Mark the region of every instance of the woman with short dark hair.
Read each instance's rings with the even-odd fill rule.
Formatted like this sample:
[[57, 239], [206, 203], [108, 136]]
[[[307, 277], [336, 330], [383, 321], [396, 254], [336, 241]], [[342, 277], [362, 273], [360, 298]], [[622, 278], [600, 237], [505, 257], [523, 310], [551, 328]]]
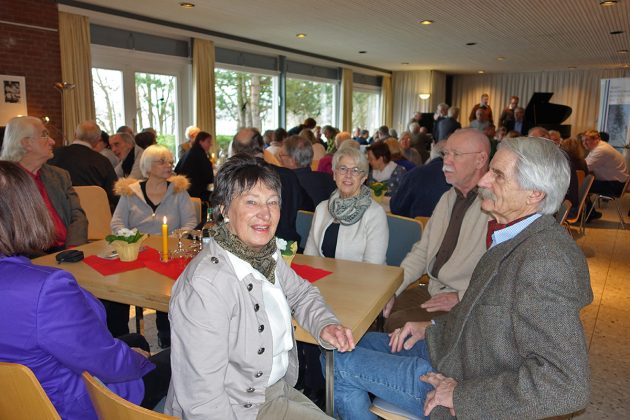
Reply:
[[391, 155], [388, 145], [383, 140], [373, 144], [367, 148], [368, 160], [371, 168], [368, 176], [367, 183], [368, 187], [377, 182], [383, 183], [387, 187], [386, 196], [393, 196], [396, 192], [401, 181], [406, 172], [405, 168], [393, 161]]
[[166, 393], [170, 376], [169, 353], [161, 353], [148, 360], [148, 343], [139, 334], [126, 339], [145, 349], [130, 348], [125, 342], [113, 338], [106, 327], [105, 312], [100, 302], [91, 294], [79, 286], [72, 275], [58, 268], [36, 266], [25, 256], [47, 248], [55, 237], [55, 228], [47, 209], [39, 197], [37, 188], [30, 176], [15, 163], [0, 161], [0, 277], [0, 361], [23, 364], [32, 370], [61, 417], [70, 420], [96, 419], [97, 417], [81, 377], [81, 372], [86, 371], [102, 380], [111, 391], [134, 403], [152, 409]]
[[218, 223], [211, 231], [212, 238], [206, 248], [196, 256], [175, 284], [170, 301], [169, 314], [172, 326], [172, 361], [174, 373], [166, 403], [166, 412], [181, 418], [227, 419], [231, 418], [264, 419], [319, 419], [328, 418], [309, 400], [294, 388], [298, 372], [296, 347], [291, 320], [292, 316], [326, 348], [346, 351], [355, 348], [351, 330], [341, 326], [327, 307], [317, 288], [298, 276], [282, 259], [274, 236], [280, 215], [281, 185], [278, 173], [262, 160], [251, 156], [237, 154], [223, 164], [217, 175], [213, 197]]

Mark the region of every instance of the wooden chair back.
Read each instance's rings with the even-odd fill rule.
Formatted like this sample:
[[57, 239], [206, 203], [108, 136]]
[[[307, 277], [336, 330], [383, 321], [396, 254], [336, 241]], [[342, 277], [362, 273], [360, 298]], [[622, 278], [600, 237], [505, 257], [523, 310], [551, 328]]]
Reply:
[[394, 266], [399, 266], [402, 261], [413, 246], [421, 238], [423, 227], [422, 223], [418, 220], [396, 215], [387, 214], [387, 218], [389, 230], [389, 236], [388, 247], [386, 255], [386, 259], [387, 265]]
[[190, 197], [192, 203], [194, 208], [197, 219], [197, 224], [198, 226], [201, 222], [202, 218], [202, 203], [200, 198], [196, 197]]
[[114, 393], [87, 372], [83, 372], [83, 379], [96, 412], [99, 420], [108, 420], [112, 419], [121, 420], [132, 420], [177, 419], [174, 417], [170, 416], [143, 408], [128, 401]]
[[572, 204], [570, 200], [566, 199], [567, 200], [564, 200], [557, 212], [555, 217], [558, 224], [563, 225], [564, 225], [565, 222], [569, 212], [572, 206]]
[[79, 198], [81, 206], [85, 212], [88, 222], [88, 240], [99, 240], [104, 239], [107, 235], [111, 234], [110, 224], [112, 216], [109, 205], [107, 194], [104, 189], [98, 186], [75, 186], [74, 188]]
[[300, 242], [298, 248], [302, 250], [304, 249], [310, 232], [313, 215], [313, 212], [303, 210], [299, 210], [297, 215], [296, 222], [296, 229], [300, 237]]
[[16, 420], [29, 420], [33, 419], [44, 420], [62, 420], [39, 382], [31, 370], [26, 366], [19, 364], [0, 362], [0, 418]]
[[572, 218], [565, 218], [565, 226], [569, 227], [569, 225], [575, 223], [579, 221], [580, 223], [579, 229], [581, 233], [585, 233], [584, 223], [587, 217], [585, 210], [585, 205], [589, 192], [594, 180], [594, 176], [590, 174], [585, 177], [580, 187], [578, 194], [579, 201], [580, 203], [576, 215]]
[[416, 220], [422, 225], [423, 230], [426, 229], [427, 224], [430, 218], [431, 217], [421, 216], [416, 216], [415, 219]]

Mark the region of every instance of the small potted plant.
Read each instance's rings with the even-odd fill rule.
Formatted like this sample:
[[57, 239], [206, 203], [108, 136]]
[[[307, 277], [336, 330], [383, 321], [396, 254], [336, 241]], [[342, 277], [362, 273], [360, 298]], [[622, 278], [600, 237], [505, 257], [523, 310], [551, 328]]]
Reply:
[[372, 196], [375, 201], [380, 202], [384, 196], [388, 189], [386, 184], [381, 182], [375, 182], [370, 185], [370, 187], [372, 191]]
[[141, 233], [136, 229], [129, 229], [123, 228], [114, 233], [116, 234], [109, 235], [105, 238], [108, 243], [114, 247], [118, 254], [120, 261], [128, 262], [137, 260], [142, 242], [146, 239], [146, 235]]
[[276, 242], [279, 250], [280, 250], [282, 258], [284, 259], [286, 263], [290, 266], [293, 259], [297, 252], [297, 248], [298, 246], [296, 241], [287, 241], [281, 238], [276, 238]]

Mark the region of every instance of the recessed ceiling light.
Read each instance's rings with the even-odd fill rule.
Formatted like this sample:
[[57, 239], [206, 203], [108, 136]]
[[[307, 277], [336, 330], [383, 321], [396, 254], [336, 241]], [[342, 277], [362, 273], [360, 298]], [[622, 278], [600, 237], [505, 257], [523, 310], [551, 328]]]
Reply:
[[360, 54], [366, 54], [367, 52], [368, 51], [362, 50], [357, 52]]
[[618, 2], [618, 0], [603, 0], [605, 1], [600, 1], [600, 6], [607, 7], [616, 5]]
[[628, 49], [621, 49], [617, 51], [618, 53], [623, 54], [627, 54], [629, 52]]
[[617, 30], [615, 31], [611, 31], [610, 34], [613, 35], [623, 34], [625, 32], [622, 30]]
[[569, 67], [567, 68], [572, 70], [578, 68], [575, 66], [567, 66]]
[[403, 62], [400, 64], [405, 65], [409, 65], [409, 62]]
[[420, 20], [417, 22], [423, 25], [429, 25], [435, 22], [432, 20], [428, 20], [424, 19], [426, 20]]
[[302, 39], [306, 37], [306, 34], [304, 33], [300, 33], [296, 34], [296, 37], [300, 39]]
[[194, 8], [195, 6], [195, 4], [190, 2], [180, 2], [179, 5], [184, 8]]
[[499, 56], [498, 58], [497, 56], [497, 61], [504, 61], [505, 59], [505, 57]]
[[477, 73], [479, 74], [483, 74], [486, 72], [483, 70], [478, 70]]
[[470, 46], [473, 46], [477, 44], [476, 42], [469, 42], [464, 45]]

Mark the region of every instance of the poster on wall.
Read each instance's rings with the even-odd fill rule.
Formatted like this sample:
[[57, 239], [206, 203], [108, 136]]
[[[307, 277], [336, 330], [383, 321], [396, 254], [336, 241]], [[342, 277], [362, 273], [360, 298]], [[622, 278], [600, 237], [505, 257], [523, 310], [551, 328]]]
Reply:
[[598, 130], [603, 131], [608, 133], [610, 137], [609, 143], [620, 151], [630, 143], [630, 133], [629, 129], [630, 115], [630, 78], [618, 78], [614, 79], [602, 79], [600, 101]]
[[20, 76], [0, 75], [0, 85], [3, 90], [3, 94], [0, 100], [0, 125], [5, 126], [10, 119], [19, 115], [27, 115], [26, 91], [25, 78]]

